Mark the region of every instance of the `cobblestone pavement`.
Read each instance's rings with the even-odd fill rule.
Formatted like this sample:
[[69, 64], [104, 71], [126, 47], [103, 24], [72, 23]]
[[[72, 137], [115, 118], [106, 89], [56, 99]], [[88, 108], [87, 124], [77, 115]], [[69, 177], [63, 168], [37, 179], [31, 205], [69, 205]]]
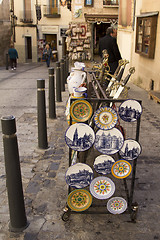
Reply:
[[[159, 220], [159, 201], [160, 197], [159, 188], [159, 169], [160, 159], [159, 155], [160, 149], [159, 143], [160, 137], [160, 105], [149, 99], [146, 92], [133, 84], [129, 83], [130, 88], [129, 93], [129, 98], [142, 99], [143, 111], [141, 120], [140, 139], [140, 143], [142, 146], [142, 153], [138, 159], [135, 184], [134, 201], [138, 202], [139, 208], [136, 223], [131, 222], [129, 214], [123, 214], [117, 215], [105, 214], [86, 214], [85, 213], [72, 214], [67, 222], [62, 221], [61, 217], [67, 198], [68, 188], [65, 179], [65, 173], [68, 167], [68, 148], [65, 143], [64, 136], [66, 130], [68, 126], [64, 115], [66, 102], [68, 98], [68, 94], [67, 90], [62, 93], [63, 102], [56, 102], [56, 108], [57, 118], [53, 120], [47, 117], [47, 124], [48, 141], [50, 148], [46, 150], [41, 150], [37, 148], [37, 118], [35, 105], [24, 108], [23, 112], [18, 111], [17, 126], [17, 131], [19, 147], [21, 168], [27, 218], [30, 225], [21, 233], [13, 233], [8, 231], [9, 215], [6, 187], [6, 181], [3, 152], [2, 141], [1, 139], [0, 168], [0, 240], [61, 240], [90, 240], [94, 239], [101, 240], [149, 240], [160, 239]], [[42, 74], [47, 81], [48, 75], [46, 67], [42, 64], [41, 68], [35, 64], [34, 66], [23, 66], [21, 70], [23, 74], [17, 71], [16, 76], [26, 79], [31, 75], [35, 79], [39, 78], [40, 72], [36, 69], [40, 69], [42, 77]], [[9, 72], [6, 76], [6, 71], [2, 69], [0, 71], [1, 75], [0, 80], [5, 83], [8, 79], [12, 80]], [[47, 115], [48, 117], [48, 105], [47, 107]], [[88, 157], [93, 158], [92, 154]]]

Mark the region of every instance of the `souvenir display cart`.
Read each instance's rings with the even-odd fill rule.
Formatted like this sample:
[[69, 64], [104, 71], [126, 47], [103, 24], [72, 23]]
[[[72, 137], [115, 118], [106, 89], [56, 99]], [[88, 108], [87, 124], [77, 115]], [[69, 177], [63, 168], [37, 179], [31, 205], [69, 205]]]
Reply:
[[[90, 82], [90, 78], [94, 76], [91, 72], [87, 73], [88, 93], [88, 98], [75, 98], [71, 99], [70, 112], [70, 123], [65, 135], [65, 141], [69, 148], [69, 166], [65, 176], [68, 187], [68, 199], [62, 215], [62, 221], [68, 221], [70, 214], [82, 213], [87, 214], [105, 214], [109, 213], [114, 214], [128, 213], [132, 221], [135, 221], [139, 204], [133, 201], [134, 189], [135, 185], [136, 167], [138, 157], [141, 153], [141, 146], [139, 142], [140, 122], [142, 111], [142, 101], [134, 99], [121, 99], [107, 98], [100, 85], [100, 92], [94, 86], [93, 81]], [[92, 97], [93, 90], [96, 97]]]

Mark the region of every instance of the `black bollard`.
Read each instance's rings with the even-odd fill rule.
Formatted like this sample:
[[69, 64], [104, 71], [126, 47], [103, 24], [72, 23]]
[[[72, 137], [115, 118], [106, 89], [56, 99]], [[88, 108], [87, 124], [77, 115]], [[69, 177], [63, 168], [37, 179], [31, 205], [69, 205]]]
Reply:
[[5, 161], [6, 179], [6, 183], [8, 195], [9, 210], [10, 216], [9, 230], [13, 232], [20, 232], [27, 228], [29, 224], [27, 221], [25, 209], [23, 191], [21, 173], [19, 157], [18, 145], [17, 141], [16, 128], [15, 117], [13, 116], [8, 116], [6, 117], [2, 117], [1, 119], [2, 131], [3, 135], [4, 157]]
[[69, 58], [67, 54], [66, 59], [66, 77], [68, 77], [69, 73]]
[[60, 62], [60, 66], [61, 76], [61, 91], [64, 92], [65, 90], [65, 79], [64, 66], [64, 59], [62, 58]]
[[6, 53], [6, 70], [8, 70], [8, 64], [9, 66], [8, 61], [8, 53]]
[[55, 98], [55, 90], [54, 75], [54, 68], [49, 68], [49, 118], [54, 119], [56, 118], [56, 113]]
[[67, 79], [66, 68], [66, 56], [63, 56], [64, 62], [64, 73], [65, 83], [67, 83]]
[[38, 79], [37, 82], [37, 112], [38, 130], [38, 147], [41, 149], [46, 149], [48, 148], [47, 133], [46, 113], [45, 93], [45, 80], [43, 79]]
[[60, 62], [56, 62], [56, 98], [57, 102], [62, 102], [61, 91], [61, 81], [60, 66]]

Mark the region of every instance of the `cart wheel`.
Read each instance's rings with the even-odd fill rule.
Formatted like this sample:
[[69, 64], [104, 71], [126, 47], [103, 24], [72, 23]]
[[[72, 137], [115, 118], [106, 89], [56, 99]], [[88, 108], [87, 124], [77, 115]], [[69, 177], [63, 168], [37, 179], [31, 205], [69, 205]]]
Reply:
[[70, 211], [68, 207], [66, 207], [63, 209], [62, 220], [66, 222], [69, 220], [70, 215]]
[[132, 222], [136, 222], [137, 215], [138, 211], [138, 205], [139, 204], [136, 203], [132, 204], [132, 207], [130, 217]]

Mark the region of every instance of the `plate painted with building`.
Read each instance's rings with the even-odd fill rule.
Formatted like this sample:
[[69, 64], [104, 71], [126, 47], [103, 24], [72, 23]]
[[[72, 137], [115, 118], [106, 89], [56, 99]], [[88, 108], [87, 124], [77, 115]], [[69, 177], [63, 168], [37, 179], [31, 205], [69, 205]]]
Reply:
[[110, 174], [111, 172], [111, 168], [115, 161], [116, 160], [112, 159], [114, 158], [108, 155], [100, 155], [97, 157], [96, 158], [94, 162], [94, 167], [95, 171], [99, 173], [100, 174]]
[[136, 140], [130, 139], [126, 139], [128, 140], [125, 140], [122, 148], [121, 149], [119, 153], [120, 153], [121, 157], [125, 160], [133, 160], [137, 158], [138, 158], [138, 157], [141, 153], [142, 150], [140, 145]]

